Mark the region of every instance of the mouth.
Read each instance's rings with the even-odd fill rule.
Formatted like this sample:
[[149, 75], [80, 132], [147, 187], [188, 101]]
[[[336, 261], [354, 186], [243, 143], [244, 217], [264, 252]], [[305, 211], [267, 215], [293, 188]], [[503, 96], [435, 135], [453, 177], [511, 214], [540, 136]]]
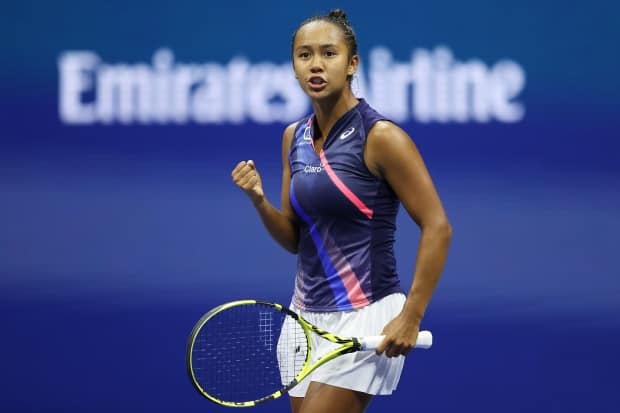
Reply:
[[317, 76], [312, 76], [314, 77], [309, 78], [307, 82], [309, 88], [314, 91], [319, 91], [325, 88], [327, 81], [321, 77]]

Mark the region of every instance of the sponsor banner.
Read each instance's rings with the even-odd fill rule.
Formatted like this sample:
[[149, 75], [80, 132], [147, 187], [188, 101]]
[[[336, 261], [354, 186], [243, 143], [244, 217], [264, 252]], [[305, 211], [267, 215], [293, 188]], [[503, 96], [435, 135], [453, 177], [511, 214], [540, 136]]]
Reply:
[[[248, 122], [260, 124], [289, 123], [298, 120], [310, 111], [310, 102], [297, 83], [290, 63], [252, 62], [243, 57], [235, 57], [225, 64], [213, 62], [199, 63], [176, 61], [173, 51], [165, 48], [155, 51], [149, 63], [107, 63], [95, 51], [65, 51], [58, 57], [59, 87], [59, 115], [62, 122], [70, 125], [113, 124], [239, 124]], [[365, 98], [382, 113], [397, 122], [442, 123], [484, 123], [493, 121], [505, 123], [519, 122], [525, 117], [525, 105], [520, 99], [526, 80], [525, 71], [516, 61], [505, 59], [489, 64], [474, 58], [459, 62], [449, 47], [439, 46], [432, 50], [414, 49], [409, 61], [396, 61], [391, 51], [383, 46], [370, 49], [367, 63], [361, 65], [352, 85], [356, 96]]]

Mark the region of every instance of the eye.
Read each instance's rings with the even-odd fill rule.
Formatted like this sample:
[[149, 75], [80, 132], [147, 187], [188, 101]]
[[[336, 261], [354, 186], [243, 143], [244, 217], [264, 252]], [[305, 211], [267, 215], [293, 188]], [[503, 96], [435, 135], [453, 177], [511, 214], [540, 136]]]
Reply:
[[325, 52], [325, 56], [330, 57], [336, 56], [337, 53], [335, 51], [331, 50], [328, 50]]
[[305, 59], [309, 57], [310, 55], [310, 53], [306, 51], [304, 52], [300, 52], [298, 55], [299, 58], [301, 59]]

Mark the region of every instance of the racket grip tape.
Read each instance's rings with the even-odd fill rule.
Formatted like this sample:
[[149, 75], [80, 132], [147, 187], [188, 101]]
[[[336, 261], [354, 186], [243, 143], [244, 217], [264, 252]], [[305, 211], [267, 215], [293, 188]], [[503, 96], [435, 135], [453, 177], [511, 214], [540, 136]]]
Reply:
[[[377, 348], [384, 338], [384, 336], [369, 336], [360, 338], [361, 350], [364, 351], [369, 351], [374, 350]], [[417, 348], [428, 349], [432, 346], [433, 342], [433, 337], [430, 331], [424, 330], [419, 332], [415, 346]]]

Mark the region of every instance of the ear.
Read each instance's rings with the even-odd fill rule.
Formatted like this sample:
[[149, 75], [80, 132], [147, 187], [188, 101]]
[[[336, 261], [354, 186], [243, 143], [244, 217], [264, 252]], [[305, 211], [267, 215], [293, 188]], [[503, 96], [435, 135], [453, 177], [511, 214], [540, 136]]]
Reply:
[[347, 75], [352, 76], [356, 73], [359, 65], [360, 60], [358, 55], [353, 55], [350, 60], [347, 70]]

